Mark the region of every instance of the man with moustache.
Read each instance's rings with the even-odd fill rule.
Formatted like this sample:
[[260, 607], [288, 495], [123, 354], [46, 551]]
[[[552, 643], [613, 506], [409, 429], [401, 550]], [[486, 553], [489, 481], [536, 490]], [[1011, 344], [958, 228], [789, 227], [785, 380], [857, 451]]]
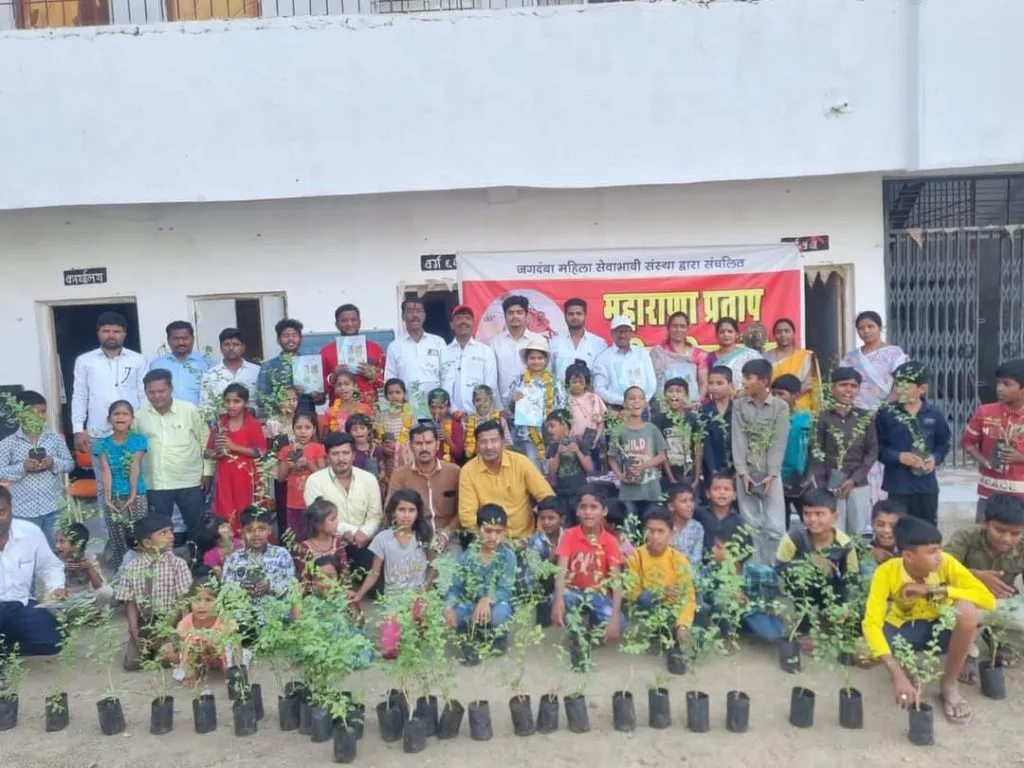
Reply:
[[[381, 388], [384, 382], [385, 354], [383, 348], [375, 342], [367, 338], [365, 342], [367, 361], [355, 371], [351, 371], [360, 394], [361, 401], [369, 404], [374, 402], [377, 396], [377, 390]], [[335, 310], [335, 326], [341, 336], [355, 336], [361, 334], [361, 316], [359, 308], [353, 304], [342, 304]], [[338, 353], [336, 341], [331, 341], [320, 349], [324, 379], [324, 392], [329, 393], [334, 389], [330, 378], [338, 366]]]
[[603, 338], [586, 330], [587, 305], [585, 300], [578, 298], [569, 298], [564, 305], [564, 316], [569, 333], [556, 336], [550, 341], [551, 368], [556, 380], [565, 384], [565, 370], [578, 359], [584, 362], [593, 373], [594, 360], [608, 345]]
[[458, 305], [451, 312], [450, 326], [456, 338], [442, 350], [441, 386], [450, 394], [453, 412], [473, 413], [473, 389], [479, 385], [488, 385], [493, 393], [499, 393], [496, 357], [491, 347], [473, 338], [474, 320], [473, 310], [465, 305]]
[[388, 489], [388, 498], [399, 489], [415, 490], [423, 500], [425, 517], [430, 523], [434, 532], [434, 549], [456, 556], [462, 551], [457, 534], [460, 526], [458, 511], [458, 493], [460, 468], [453, 463], [439, 460], [436, 455], [438, 446], [434, 426], [422, 423], [410, 430], [409, 439], [414, 461], [412, 467], [400, 467], [394, 471]]
[[[257, 381], [257, 388], [260, 404], [272, 403], [276, 392], [293, 385], [292, 359], [299, 354], [299, 349], [302, 343], [304, 326], [298, 319], [286, 318], [276, 324], [275, 331], [281, 354], [263, 363], [260, 368]], [[312, 395], [299, 391], [297, 411], [312, 412], [317, 404], [324, 401], [323, 394]]]
[[193, 325], [186, 321], [172, 321], [165, 328], [168, 353], [153, 360], [148, 370], [164, 369], [170, 371], [175, 398], [199, 405], [202, 375], [207, 371], [211, 364], [207, 357], [195, 351], [195, 337]]

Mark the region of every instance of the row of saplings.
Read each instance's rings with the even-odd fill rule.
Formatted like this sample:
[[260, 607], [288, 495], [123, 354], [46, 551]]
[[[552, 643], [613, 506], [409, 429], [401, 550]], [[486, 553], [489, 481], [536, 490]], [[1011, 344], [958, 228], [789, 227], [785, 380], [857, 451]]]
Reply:
[[[795, 634], [810, 627], [815, 659], [842, 673], [845, 682], [839, 692], [839, 722], [843, 728], [858, 729], [864, 725], [861, 695], [850, 683], [849, 671], [861, 636], [861, 599], [852, 596], [860, 586], [850, 581], [843, 602], [821, 583], [814, 565], [798, 566], [787, 573], [788, 582], [798, 586], [784, 604], [755, 605], [742, 594], [743, 581], [727, 561], [712, 581], [699, 585], [711, 599], [710, 619], [691, 629], [683, 645], [677, 645], [673, 626], [683, 598], [670, 593], [652, 612], [633, 611], [619, 650], [633, 658], [650, 653], [665, 653], [667, 673], [694, 671], [714, 656], [731, 652], [745, 614], [754, 607], [783, 617], [789, 634], [780, 647], [780, 667], [789, 673], [801, 670], [801, 653]], [[365, 725], [365, 701], [361, 693], [343, 690], [350, 674], [369, 665], [374, 650], [365, 634], [355, 630], [343, 585], [326, 594], [294, 595], [294, 600], [268, 601], [262, 607], [264, 625], [252, 649], [255, 659], [272, 670], [279, 686], [278, 713], [280, 730], [309, 735], [314, 743], [332, 741], [334, 762], [353, 762]], [[399, 622], [400, 640], [397, 657], [381, 667], [393, 686], [376, 708], [379, 731], [384, 742], [402, 741], [405, 752], [423, 751], [428, 736], [451, 740], [459, 735], [466, 709], [451, 695], [456, 675], [446, 653], [452, 634], [445, 621], [441, 594], [435, 590], [388, 596], [380, 608]], [[529, 651], [544, 639], [543, 627], [550, 623], [550, 607], [534, 593], [521, 594], [507, 635], [483, 629], [460, 637], [462, 662], [483, 674], [491, 658], [508, 654], [500, 674], [512, 693], [509, 705], [515, 735], [549, 733], [559, 729], [558, 682], [540, 698], [535, 716], [530, 696], [523, 689]], [[122, 651], [119, 627], [108, 613], [99, 619], [64, 617], [57, 675], [45, 700], [45, 728], [48, 732], [64, 730], [70, 719], [66, 686], [72, 674], [84, 626], [96, 625], [85, 652], [90, 661], [106, 670], [107, 686], [97, 705], [101, 733], [112, 736], [126, 729], [119, 688], [112, 673]], [[569, 730], [580, 734], [590, 730], [585, 691], [593, 671], [591, 652], [604, 630], [588, 623], [584, 605], [567, 616], [566, 662], [559, 666], [571, 672], [562, 702]], [[256, 665], [228, 667], [226, 674], [236, 736], [253, 735], [265, 714], [261, 685], [249, 679]], [[158, 657], [143, 663], [156, 692], [151, 705], [150, 733], [167, 734], [173, 729], [174, 699], [168, 689], [168, 668]], [[24, 666], [15, 648], [3, 658], [6, 687], [0, 694], [0, 731], [16, 727]], [[893, 652], [920, 688], [938, 678], [941, 668], [939, 642], [935, 640], [924, 653], [916, 653], [897, 637]], [[215, 698], [203, 684], [200, 664], [187, 672], [196, 692], [192, 704], [195, 733], [204, 735], [218, 728]], [[663, 729], [672, 725], [667, 676], [659, 673], [648, 684], [649, 727]], [[638, 724], [631, 686], [636, 665], [631, 660], [625, 686], [611, 697], [614, 729], [629, 732]], [[751, 701], [740, 685], [740, 664], [736, 662], [736, 688], [727, 694], [726, 729], [737, 734], [747, 731]], [[686, 691], [686, 725], [694, 733], [710, 730], [709, 696], [701, 690]], [[798, 729], [813, 726], [815, 693], [799, 685], [792, 689], [789, 720]], [[909, 711], [909, 740], [919, 746], [933, 743], [932, 709], [922, 703]], [[473, 740], [489, 740], [493, 732], [488, 700], [468, 703], [468, 729]], [[245, 615], [251, 610], [246, 594], [236, 585], [223, 585], [217, 598], [220, 616]], [[993, 699], [1006, 696], [1002, 670], [994, 660], [982, 663], [982, 692]], [[230, 631], [204, 638], [210, 646], [231, 648], [240, 660], [240, 636]], [[154, 635], [173, 638], [171, 622], [157, 616]], [[824, 592], [824, 607], [817, 610], [807, 598], [811, 585]], [[941, 616], [936, 632], [953, 627], [952, 611]]]

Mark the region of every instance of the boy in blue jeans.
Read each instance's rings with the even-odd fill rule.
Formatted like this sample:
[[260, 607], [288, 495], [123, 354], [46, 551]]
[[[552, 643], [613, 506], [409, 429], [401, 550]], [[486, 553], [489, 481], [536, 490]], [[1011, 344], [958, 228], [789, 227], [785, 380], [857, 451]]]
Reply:
[[515, 554], [504, 542], [508, 519], [504, 508], [496, 504], [483, 504], [477, 512], [477, 542], [460, 555], [446, 598], [445, 618], [451, 629], [465, 631], [471, 624], [477, 627], [494, 629], [503, 627], [512, 616], [511, 598], [516, 580], [517, 562]]

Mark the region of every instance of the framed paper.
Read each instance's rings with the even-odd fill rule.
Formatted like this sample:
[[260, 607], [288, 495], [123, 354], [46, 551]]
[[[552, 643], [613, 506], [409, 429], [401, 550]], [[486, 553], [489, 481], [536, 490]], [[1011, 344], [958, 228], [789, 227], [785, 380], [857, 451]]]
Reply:
[[324, 389], [321, 355], [301, 355], [292, 357], [292, 381], [295, 386], [301, 387], [304, 394], [313, 394], [322, 393]]
[[545, 415], [544, 409], [545, 405], [545, 387], [528, 387], [520, 390], [524, 396], [515, 403], [514, 422], [515, 426], [539, 428], [543, 426]]
[[337, 357], [339, 366], [346, 367], [351, 373], [357, 373], [360, 366], [368, 363], [366, 339], [365, 335], [354, 335], [352, 336], [339, 336], [336, 340]]

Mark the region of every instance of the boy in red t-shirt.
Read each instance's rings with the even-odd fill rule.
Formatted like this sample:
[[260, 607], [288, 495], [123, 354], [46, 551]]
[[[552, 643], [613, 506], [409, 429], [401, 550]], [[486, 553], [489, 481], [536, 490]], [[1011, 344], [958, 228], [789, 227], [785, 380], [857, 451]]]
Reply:
[[1008, 493], [1024, 499], [1024, 359], [1015, 359], [1002, 364], [995, 370], [997, 402], [980, 406], [971, 417], [961, 438], [961, 447], [977, 461], [980, 471], [976, 523], [984, 522], [985, 506], [989, 497], [997, 493]]
[[617, 538], [605, 529], [604, 522], [607, 512], [604, 493], [596, 486], [586, 485], [579, 489], [577, 507], [578, 525], [564, 531], [554, 553], [558, 560], [558, 568], [553, 599], [552, 620], [556, 626], [565, 626], [566, 613], [579, 609], [592, 625], [604, 625], [604, 643], [612, 643], [619, 637], [624, 621], [622, 613], [622, 590], [618, 584], [609, 588], [609, 583], [618, 576], [625, 562]]

